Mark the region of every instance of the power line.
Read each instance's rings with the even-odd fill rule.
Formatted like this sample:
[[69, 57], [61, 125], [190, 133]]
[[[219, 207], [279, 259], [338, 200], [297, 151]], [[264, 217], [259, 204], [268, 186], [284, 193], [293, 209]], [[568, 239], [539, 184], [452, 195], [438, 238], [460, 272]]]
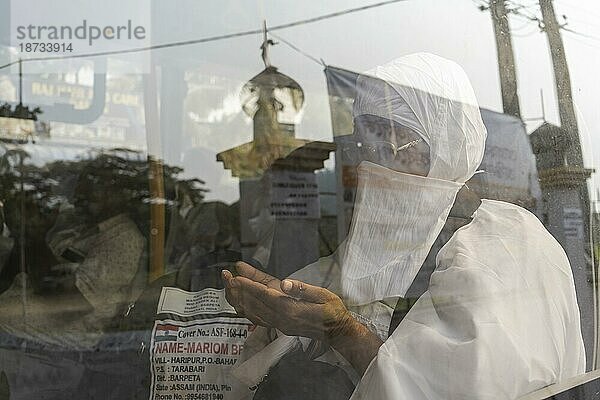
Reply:
[[[90, 53], [71, 55], [65, 55], [49, 57], [35, 57], [22, 59], [22, 62], [39, 61], [49, 61], [65, 59], [72, 59], [124, 54], [155, 50], [210, 42], [263, 33], [261, 29], [256, 29], [203, 38], [184, 41], [166, 43], [162, 44], [128, 49]], [[295, 21], [289, 23], [277, 25], [269, 28], [269, 31], [284, 29], [317, 22], [324, 20], [379, 7], [409, 0], [387, 0], [376, 3], [326, 14], [306, 19]], [[0, 66], [0, 70], [19, 63], [18, 60]]]
[[299, 48], [292, 43], [286, 40], [280, 36], [275, 34], [269, 31], [269, 35], [272, 36], [278, 40], [282, 42], [300, 54], [317, 63], [322, 66], [326, 66], [324, 62], [309, 54]]
[[523, 10], [515, 9], [511, 9], [511, 13], [515, 15], [520, 16], [534, 22], [537, 22], [538, 24], [542, 22], [542, 19], [534, 13], [530, 12], [525, 13]]
[[[514, 9], [510, 11], [515, 15], [522, 17], [538, 23], [538, 26], [543, 29], [543, 20], [534, 14], [528, 14], [524, 13], [521, 9]], [[560, 28], [565, 31], [583, 37], [597, 41], [600, 41], [600, 37], [599, 37], [585, 33], [580, 32], [567, 27], [566, 24], [561, 24]], [[566, 20], [568, 18], [565, 16]]]
[[517, 37], [522, 38], [529, 37], [537, 33], [539, 34], [540, 33], [538, 29], [534, 27], [533, 29], [526, 33], [518, 33], [512, 32], [511, 35]]
[[511, 22], [511, 28], [511, 32], [521, 32], [527, 28], [530, 28], [531, 24], [529, 23], [531, 22], [528, 18], [521, 26], [515, 27], [512, 26], [513, 25]]
[[[508, 0], [508, 3], [514, 7], [509, 11], [515, 16], [530, 21], [536, 22], [538, 27], [543, 31], [543, 20], [535, 14], [535, 11], [530, 9], [538, 7], [538, 3], [525, 5], [512, 0]], [[579, 37], [600, 41], [600, 37], [595, 36], [579, 32], [566, 27], [566, 25], [562, 25], [561, 29], [567, 32], [573, 40], [595, 49], [600, 49], [600, 46], [579, 39]], [[478, 8], [483, 10], [489, 7], [489, 2], [485, 0], [472, 0]], [[511, 35], [518, 37], [528, 37], [534, 34], [538, 30], [534, 28], [532, 31], [524, 34], [515, 33], [515, 29], [511, 29]], [[526, 26], [524, 25], [516, 29], [517, 32], [523, 29]], [[587, 23], [588, 25], [597, 27], [598, 25]], [[569, 5], [568, 6], [575, 8], [575, 6]], [[566, 19], [574, 19], [570, 17]]]
[[[532, 14], [525, 14], [519, 10], [513, 12], [514, 15], [537, 23], [543, 30], [543, 20], [537, 16]], [[579, 32], [570, 28], [567, 28], [565, 23], [561, 27], [562, 30], [574, 35], [598, 41], [600, 41], [600, 37], [595, 36], [584, 33]], [[587, 45], [594, 48], [599, 49], [600, 47], [596, 46], [592, 44], [581, 40], [577, 40], [577, 37], [571, 37], [580, 43]], [[529, 36], [536, 31], [533, 31], [529, 33], [524, 35], [512, 34], [515, 36], [522, 37]], [[570, 17], [566, 19], [571, 19]]]
[[578, 24], [583, 24], [587, 26], [595, 28], [600, 29], [600, 25], [578, 18], [580, 17], [574, 18], [572, 16], [568, 16], [567, 21], [574, 21]]
[[279, 25], [269, 28], [269, 30], [275, 30], [284, 29], [305, 24], [317, 22], [323, 20], [340, 16], [348, 14], [362, 11], [387, 5], [400, 2], [406, 1], [408, 0], [387, 0], [381, 2], [344, 10], [323, 15], [307, 19], [289, 23], [285, 24]]
[[564, 26], [563, 25], [562, 29], [573, 34], [590, 39], [597, 40], [595, 41], [600, 41], [600, 37], [595, 36], [584, 33], [579, 32]]
[[576, 10], [581, 12], [586, 15], [591, 15], [600, 18], [600, 14], [595, 10], [593, 11], [587, 8], [584, 8], [578, 5], [577, 6], [575, 5], [564, 2], [561, 0], [558, 5], [564, 6], [573, 10]]
[[[65, 59], [71, 59], [92, 57], [101, 56], [132, 53], [167, 48], [188, 45], [227, 39], [237, 37], [245, 36], [262, 32], [262, 30], [258, 29], [249, 31], [235, 33], [231, 34], [216, 36], [193, 40], [174, 42], [157, 45], [142, 47], [120, 50], [89, 53], [70, 55], [66, 55], [46, 57], [35, 57], [22, 59], [22, 62], [39, 61], [49, 61]], [[0, 70], [19, 63], [19, 60], [0, 66]]]
[[539, 24], [540, 20], [535, 18], [535, 17], [523, 15], [524, 14], [512, 12], [513, 16], [517, 18], [520, 18], [527, 21], [527, 25], [532, 25], [531, 23], [532, 21], [537, 23], [538, 24], [533, 27], [533, 29], [526, 33], [522, 34], [515, 33], [514, 30], [511, 30], [511, 35], [519, 37], [527, 37], [533, 35], [534, 33], [538, 33], [541, 31], [540, 28]]
[[484, 0], [472, 0], [475, 5], [482, 11], [489, 7], [489, 3]]
[[595, 49], [600, 50], [600, 46], [591, 43], [583, 40], [579, 37], [571, 34], [571, 32], [567, 31], [568, 35], [569, 33], [569, 40], [573, 40], [579, 43], [590, 47]]

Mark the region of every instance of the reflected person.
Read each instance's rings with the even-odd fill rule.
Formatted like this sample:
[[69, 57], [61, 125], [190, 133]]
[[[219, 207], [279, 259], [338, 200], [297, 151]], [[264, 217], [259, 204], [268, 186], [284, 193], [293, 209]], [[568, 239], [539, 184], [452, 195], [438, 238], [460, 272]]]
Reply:
[[93, 308], [94, 312], [86, 316], [84, 324], [89, 324], [92, 329], [102, 331], [121, 312], [132, 297], [132, 287], [135, 277], [144, 269], [142, 264], [146, 245], [146, 240], [135, 221], [137, 201], [134, 189], [123, 183], [123, 176], [128, 176], [106, 156], [101, 156], [82, 169], [74, 190], [74, 209], [64, 211], [64, 215], [59, 216], [60, 225], [54, 227], [47, 237], [52, 249], [60, 259], [71, 262], [63, 265], [70, 266], [74, 279], [74, 284]]

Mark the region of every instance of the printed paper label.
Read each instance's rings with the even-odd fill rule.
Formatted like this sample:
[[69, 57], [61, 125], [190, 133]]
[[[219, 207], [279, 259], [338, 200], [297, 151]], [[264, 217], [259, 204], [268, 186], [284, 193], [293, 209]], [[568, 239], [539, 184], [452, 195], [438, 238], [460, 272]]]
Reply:
[[157, 310], [157, 314], [167, 313], [185, 317], [197, 315], [227, 313], [235, 313], [234, 308], [227, 303], [223, 289], [207, 289], [197, 292], [189, 292], [173, 287], [163, 287]]
[[[222, 290], [208, 289], [198, 292], [189, 292], [174, 288], [163, 288], [158, 307], [158, 314], [173, 314], [173, 318], [167, 318], [156, 320], [153, 328], [150, 354], [152, 382], [150, 400], [236, 400], [251, 397], [251, 391], [230, 375], [230, 370], [239, 359], [246, 339], [254, 327], [248, 319], [224, 316], [213, 317], [206, 314], [221, 314], [225, 312], [231, 312], [232, 308], [225, 300]], [[184, 321], [177, 320], [177, 315], [187, 316], [194, 315], [199, 317]]]

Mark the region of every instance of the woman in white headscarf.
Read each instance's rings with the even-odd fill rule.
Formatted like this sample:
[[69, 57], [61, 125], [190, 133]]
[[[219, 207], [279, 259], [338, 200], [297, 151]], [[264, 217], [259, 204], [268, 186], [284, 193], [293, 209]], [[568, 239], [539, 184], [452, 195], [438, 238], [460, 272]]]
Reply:
[[[393, 144], [390, 158], [381, 155], [358, 166], [358, 187], [350, 235], [338, 253], [340, 280], [336, 287], [320, 288], [295, 279], [277, 280], [240, 262], [236, 278], [224, 270], [228, 299], [238, 312], [259, 325], [279, 328], [285, 334], [324, 340], [344, 356], [362, 377], [352, 399], [512, 399], [584, 372], [585, 358], [577, 303], [571, 269], [564, 251], [533, 214], [515, 205], [484, 199], [469, 210], [465, 224], [455, 232], [438, 253], [428, 288], [387, 340], [366, 327], [349, 310], [404, 296], [454, 208], [464, 203], [458, 193], [475, 172], [483, 156], [486, 133], [471, 85], [462, 69], [453, 62], [428, 54], [416, 54], [393, 61], [368, 72], [358, 80], [354, 112], [355, 124], [363, 140], [382, 131], [367, 128], [378, 125], [372, 121], [389, 121], [390, 130], [383, 141]], [[420, 168], [408, 169], [397, 155], [424, 152], [428, 155]]]

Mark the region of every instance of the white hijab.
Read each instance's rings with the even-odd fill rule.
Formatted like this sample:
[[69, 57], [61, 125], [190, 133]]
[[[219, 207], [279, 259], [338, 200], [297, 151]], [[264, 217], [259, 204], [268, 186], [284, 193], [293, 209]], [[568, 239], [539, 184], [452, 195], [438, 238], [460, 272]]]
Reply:
[[399, 172], [368, 162], [361, 163], [358, 169], [358, 185], [353, 218], [342, 262], [342, 294], [348, 304], [358, 305], [397, 296], [404, 296], [443, 226], [460, 188], [474, 174], [482, 159], [485, 146], [486, 131], [472, 87], [464, 71], [455, 63], [431, 54], [415, 54], [400, 58], [368, 71], [357, 80], [353, 117], [368, 114], [390, 119], [417, 132], [430, 147], [430, 170], [427, 178]]
[[430, 170], [428, 177], [464, 183], [471, 177], [480, 164], [483, 157], [487, 132], [482, 120], [477, 100], [467, 75], [459, 65], [436, 55], [425, 53], [419, 53], [401, 57], [365, 72], [358, 80], [356, 97], [353, 111], [354, 117], [365, 114], [370, 114], [393, 120], [412, 129], [420, 135], [430, 147]]

